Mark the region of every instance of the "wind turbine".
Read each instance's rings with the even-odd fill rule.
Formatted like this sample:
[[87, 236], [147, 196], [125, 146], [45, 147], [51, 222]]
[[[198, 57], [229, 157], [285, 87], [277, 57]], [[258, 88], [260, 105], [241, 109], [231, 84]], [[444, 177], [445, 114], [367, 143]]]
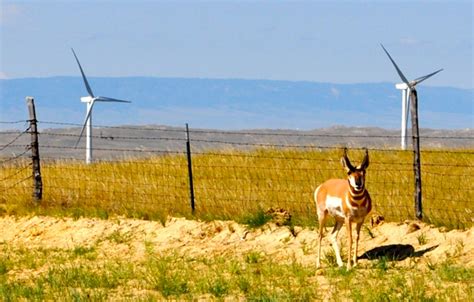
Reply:
[[94, 96], [94, 95], [85, 75], [77, 56], [73, 49], [71, 49], [79, 67], [86, 89], [89, 95], [85, 97], [81, 97], [81, 102], [86, 103], [87, 107], [86, 116], [84, 124], [82, 128], [77, 142], [75, 148], [78, 145], [85, 129], [87, 129], [86, 134], [86, 164], [90, 164], [92, 161], [92, 110], [95, 102], [109, 102], [128, 103], [132, 102], [128, 101], [106, 97], [98, 96]]
[[425, 80], [442, 71], [444, 69], [440, 69], [434, 72], [424, 76], [415, 79], [411, 81], [408, 81], [388, 52], [382, 44], [380, 44], [394, 66], [398, 74], [403, 82], [395, 85], [396, 89], [402, 90], [402, 106], [401, 129], [401, 146], [402, 150], [406, 150], [407, 138], [406, 134], [407, 132], [407, 126], [409, 114], [410, 106], [410, 101], [411, 91], [415, 90], [415, 86]]

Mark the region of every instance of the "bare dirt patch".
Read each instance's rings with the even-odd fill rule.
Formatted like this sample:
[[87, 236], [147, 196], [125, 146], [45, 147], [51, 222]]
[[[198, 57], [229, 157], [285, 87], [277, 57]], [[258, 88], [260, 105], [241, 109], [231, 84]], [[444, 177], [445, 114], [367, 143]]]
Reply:
[[[69, 218], [41, 217], [0, 217], [0, 243], [26, 248], [63, 249], [73, 249], [80, 247], [97, 246], [99, 257], [140, 260], [145, 257], [147, 247], [152, 246], [154, 251], [165, 254], [172, 253], [194, 257], [224, 255], [238, 257], [252, 251], [260, 252], [277, 261], [286, 262], [296, 261], [304, 265], [315, 265], [315, 255], [317, 244], [317, 235], [315, 230], [297, 227], [291, 230], [286, 226], [278, 226], [274, 223], [269, 223], [260, 228], [252, 229], [231, 221], [219, 221], [207, 222], [188, 220], [181, 218], [169, 218], [164, 226], [158, 222], [119, 218], [105, 220], [90, 218], [75, 219]], [[438, 263], [450, 258], [468, 267], [474, 267], [474, 226], [466, 230], [455, 230], [447, 231], [422, 223], [406, 222], [404, 223], [383, 223], [377, 226], [365, 225], [361, 234], [359, 253], [361, 265], [377, 257], [395, 258], [402, 265], [414, 259], [420, 262]], [[326, 238], [323, 242], [323, 251], [330, 252], [331, 248]], [[340, 238], [344, 247], [346, 236], [342, 229]]]

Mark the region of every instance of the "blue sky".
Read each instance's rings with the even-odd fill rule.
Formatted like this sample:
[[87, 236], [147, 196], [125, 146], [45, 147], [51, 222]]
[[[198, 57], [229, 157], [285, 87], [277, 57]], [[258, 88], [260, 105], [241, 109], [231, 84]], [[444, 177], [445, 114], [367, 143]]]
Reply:
[[444, 67], [443, 72], [423, 84], [433, 86], [449, 86], [461, 88], [473, 88], [473, 1], [232, 1], [14, 1], [2, 0], [0, 20], [0, 78], [46, 77], [64, 75], [78, 76], [78, 70], [70, 49], [75, 48], [88, 76], [141, 76], [297, 80], [340, 83], [399, 82], [398, 77], [378, 43], [384, 43], [408, 78], [414, 78]]

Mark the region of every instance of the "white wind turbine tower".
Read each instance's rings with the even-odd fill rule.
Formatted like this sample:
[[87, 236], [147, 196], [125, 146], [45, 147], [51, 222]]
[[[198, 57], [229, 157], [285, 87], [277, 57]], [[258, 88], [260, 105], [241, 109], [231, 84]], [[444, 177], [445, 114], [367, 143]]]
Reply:
[[444, 69], [440, 69], [427, 75], [417, 78], [411, 81], [408, 81], [399, 68], [388, 52], [381, 43], [382, 48], [385, 52], [394, 66], [403, 83], [399, 83], [394, 86], [398, 89], [402, 91], [402, 106], [401, 129], [401, 146], [402, 150], [406, 150], [407, 140], [407, 135], [406, 137], [407, 130], [407, 126], [409, 114], [410, 106], [410, 90], [415, 89], [416, 85], [427, 79], [443, 70]]
[[78, 140], [76, 143], [76, 148], [79, 143], [83, 134], [85, 128], [86, 130], [86, 164], [90, 164], [92, 161], [92, 110], [95, 102], [111, 102], [128, 103], [132, 102], [128, 101], [111, 98], [99, 96], [94, 96], [80, 63], [73, 49], [71, 49], [79, 67], [86, 88], [89, 95], [85, 97], [81, 97], [81, 102], [87, 103], [87, 108], [85, 121], [80, 133]]

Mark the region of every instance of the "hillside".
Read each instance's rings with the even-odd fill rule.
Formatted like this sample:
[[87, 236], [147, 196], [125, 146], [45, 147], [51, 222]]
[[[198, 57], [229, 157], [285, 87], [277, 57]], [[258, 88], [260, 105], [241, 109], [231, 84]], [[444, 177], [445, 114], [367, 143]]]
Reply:
[[[89, 81], [95, 94], [130, 100], [133, 104], [98, 104], [94, 110], [95, 123], [103, 125], [118, 125], [131, 124], [135, 125], [158, 124], [181, 126], [187, 123], [196, 128], [234, 129], [264, 128], [269, 129], [311, 129], [329, 127], [334, 125], [379, 127], [393, 129], [399, 128], [400, 122], [401, 92], [395, 89], [393, 83], [339, 84], [325, 83], [260, 80], [134, 77], [112, 78], [98, 78], [90, 77]], [[39, 120], [76, 123], [83, 123], [85, 107], [78, 99], [86, 94], [81, 77], [52, 77], [50, 78], [32, 78], [0, 80], [0, 120], [21, 120], [27, 118], [25, 96], [35, 96]], [[422, 86], [418, 87], [420, 102], [420, 125], [424, 128], [453, 129], [473, 128], [473, 89]]]

